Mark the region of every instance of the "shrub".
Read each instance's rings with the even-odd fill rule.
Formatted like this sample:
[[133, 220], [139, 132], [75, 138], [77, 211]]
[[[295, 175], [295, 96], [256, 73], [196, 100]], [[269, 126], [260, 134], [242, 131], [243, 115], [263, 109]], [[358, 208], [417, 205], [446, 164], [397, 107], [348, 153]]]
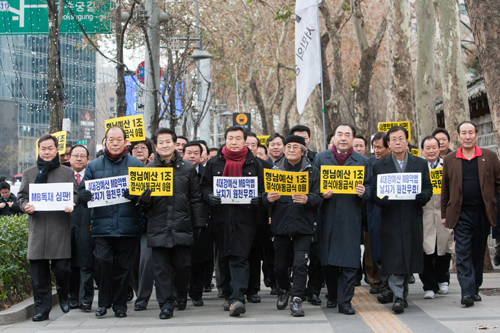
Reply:
[[29, 263], [27, 259], [28, 233], [27, 215], [20, 216], [0, 216], [0, 296], [1, 308], [4, 309], [25, 299], [32, 295], [32, 288], [29, 267]]

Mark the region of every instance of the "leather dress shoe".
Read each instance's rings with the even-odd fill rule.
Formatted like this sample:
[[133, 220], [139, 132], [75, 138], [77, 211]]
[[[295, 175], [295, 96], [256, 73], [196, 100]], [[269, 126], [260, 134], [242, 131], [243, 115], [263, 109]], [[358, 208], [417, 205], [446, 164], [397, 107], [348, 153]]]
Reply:
[[178, 299], [177, 302], [177, 306], [178, 310], [185, 310], [185, 309], [187, 305], [187, 299], [185, 298], [181, 298], [183, 299]]
[[37, 313], [32, 319], [32, 321], [36, 322], [41, 321], [48, 320], [49, 318], [49, 314]]
[[406, 299], [404, 301], [403, 299], [404, 307], [404, 308], [408, 308], [408, 303]]
[[129, 284], [128, 289], [127, 298], [127, 302], [132, 301], [134, 297], [134, 293], [133, 289]]
[[203, 290], [203, 292], [211, 292], [212, 290], [212, 288], [210, 287], [205, 287]]
[[400, 298], [397, 298], [394, 303], [392, 307], [392, 310], [397, 314], [404, 313], [404, 300]]
[[220, 288], [218, 291], [218, 293], [217, 297], [220, 298], [224, 298], [225, 297], [223, 292]]
[[270, 295], [277, 295], [278, 293], [278, 289], [275, 285], [275, 287], [272, 287], [270, 293]]
[[70, 310], [70, 304], [69, 300], [65, 299], [67, 300], [60, 300], [59, 304], [61, 309], [64, 313], [68, 313]]
[[481, 302], [482, 300], [481, 296], [477, 294], [478, 295], [474, 295], [474, 301], [477, 302]]
[[377, 299], [379, 303], [384, 304], [391, 303], [393, 300], [393, 295], [382, 294], [382, 295], [377, 296]]
[[139, 304], [135, 304], [134, 307], [134, 311], [142, 311], [146, 310], [147, 307], [145, 305]]
[[197, 307], [205, 305], [204, 304], [204, 303], [202, 299], [201, 298], [199, 299], [192, 299], [193, 306]]
[[467, 296], [462, 297], [461, 302], [461, 304], [466, 306], [467, 307], [473, 306], [474, 304], [474, 300], [471, 296], [467, 295]]
[[325, 307], [330, 308], [336, 308], [337, 306], [337, 301], [333, 301], [327, 300], [327, 306]]
[[261, 298], [256, 292], [255, 294], [251, 294], [247, 295], [247, 301], [250, 303], [261, 303]]
[[321, 300], [318, 296], [319, 295], [313, 294], [311, 294], [308, 298], [308, 302], [309, 302], [313, 305], [321, 305], [322, 301]]
[[225, 311], [229, 311], [230, 309], [229, 301], [227, 300], [226, 300], [223, 305], [223, 310]]
[[81, 310], [84, 311], [91, 311], [92, 307], [93, 306], [89, 303], [82, 303], [80, 307]]
[[116, 310], [115, 313], [115, 317], [122, 318], [128, 317], [127, 316], [127, 314], [125, 310]]
[[107, 313], [107, 308], [105, 307], [99, 307], [96, 309], [95, 316], [98, 317], [102, 317], [106, 315]]
[[411, 274], [409, 278], [409, 282], [407, 283], [411, 284], [414, 284], [415, 282], [415, 278], [413, 274]]
[[162, 309], [159, 315], [160, 320], [161, 319], [168, 319], [172, 318], [173, 314], [173, 311], [169, 309]]
[[348, 315], [353, 315], [355, 314], [355, 310], [349, 305], [345, 306], [339, 306], [339, 313], [342, 313]]
[[361, 280], [356, 280], [355, 285], [356, 286], [361, 286]]
[[80, 306], [77, 301], [70, 301], [69, 304], [69, 308], [71, 309], [75, 309], [80, 308]]
[[372, 288], [369, 290], [370, 294], [379, 294], [380, 292], [380, 288]]

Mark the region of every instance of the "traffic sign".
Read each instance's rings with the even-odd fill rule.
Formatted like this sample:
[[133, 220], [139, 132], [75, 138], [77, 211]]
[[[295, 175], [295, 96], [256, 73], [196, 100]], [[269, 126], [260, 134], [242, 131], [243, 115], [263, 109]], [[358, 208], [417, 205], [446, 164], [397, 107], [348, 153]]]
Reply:
[[[137, 68], [136, 73], [136, 75], [139, 81], [143, 84], [145, 83], [144, 79], [145, 75], [145, 61], [142, 61]], [[162, 71], [160, 66], [160, 79], [162, 76]]]
[[[47, 35], [49, 30], [48, 14], [46, 1], [38, 0], [0, 0], [0, 35], [4, 34], [27, 35]], [[111, 13], [112, 1], [108, 0], [90, 0], [86, 1], [70, 0], [64, 2], [63, 14], [60, 29], [60, 34], [81, 34], [82, 32], [77, 23], [76, 20], [81, 24], [87, 34], [112, 34], [112, 18]], [[77, 20], [71, 14], [68, 9], [67, 3]]]
[[77, 145], [84, 145], [88, 142], [85, 140], [78, 140], [77, 143]]
[[251, 114], [249, 113], [233, 113], [233, 126], [239, 126], [243, 127], [244, 130], [249, 131], [251, 130]]

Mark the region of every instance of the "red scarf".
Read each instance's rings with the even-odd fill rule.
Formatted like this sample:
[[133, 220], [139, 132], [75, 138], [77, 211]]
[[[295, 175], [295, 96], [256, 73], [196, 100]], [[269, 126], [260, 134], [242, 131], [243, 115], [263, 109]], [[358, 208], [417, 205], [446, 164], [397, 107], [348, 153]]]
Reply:
[[353, 147], [350, 148], [345, 154], [341, 153], [338, 152], [336, 147], [333, 144], [332, 149], [333, 154], [337, 161], [340, 166], [343, 166], [347, 159], [352, 155], [353, 151]]
[[124, 150], [120, 155], [116, 156], [117, 157], [111, 155], [107, 149], [105, 149], [106, 155], [111, 159], [115, 161], [116, 161], [120, 158], [128, 153], [128, 148], [129, 147], [125, 146]]
[[226, 162], [223, 172], [222, 176], [231, 177], [242, 177], [242, 168], [244, 163], [246, 159], [246, 156], [248, 152], [248, 148], [246, 147], [238, 151], [230, 151], [225, 145], [222, 149], [222, 154], [224, 155]]

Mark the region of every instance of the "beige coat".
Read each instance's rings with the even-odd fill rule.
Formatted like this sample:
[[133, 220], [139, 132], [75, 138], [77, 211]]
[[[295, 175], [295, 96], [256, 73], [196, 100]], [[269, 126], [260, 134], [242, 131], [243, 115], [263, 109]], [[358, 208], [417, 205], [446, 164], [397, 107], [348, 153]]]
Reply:
[[[28, 217], [28, 224], [29, 230], [27, 260], [54, 259], [67, 259], [71, 258], [71, 215], [62, 211], [36, 211]], [[18, 196], [18, 203], [22, 211], [25, 212], [25, 207], [29, 202], [29, 185], [34, 183], [39, 171], [38, 167], [34, 166], [25, 170], [23, 176]], [[74, 194], [75, 202], [77, 202], [77, 187], [73, 171], [70, 167], [61, 166], [49, 172], [48, 176], [47, 183], [66, 183], [70, 182], [74, 183]]]
[[[437, 194], [432, 196], [431, 200], [423, 207], [423, 230], [424, 234], [423, 245], [424, 252], [429, 255], [434, 253], [437, 245], [437, 253], [440, 257], [448, 253], [454, 253], [454, 233], [452, 229], [448, 229], [443, 226], [441, 216], [441, 194]], [[443, 168], [443, 160], [440, 156], [437, 168]]]

